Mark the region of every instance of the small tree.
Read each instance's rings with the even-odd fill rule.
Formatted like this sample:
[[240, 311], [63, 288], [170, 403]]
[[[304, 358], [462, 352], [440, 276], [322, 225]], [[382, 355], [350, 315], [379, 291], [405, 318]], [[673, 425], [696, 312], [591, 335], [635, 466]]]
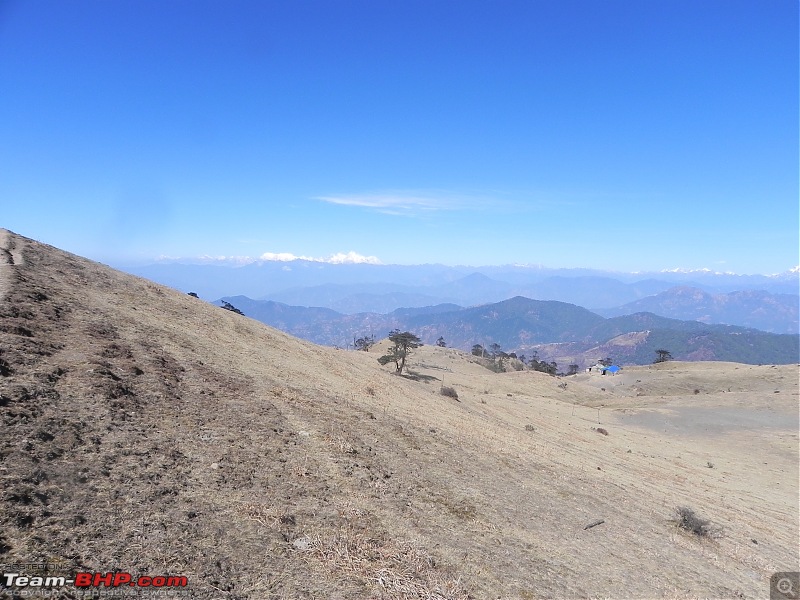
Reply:
[[355, 350], [360, 351], [368, 351], [375, 342], [374, 335], [369, 336], [365, 336], [354, 340], [354, 346]]
[[536, 358], [530, 358], [530, 367], [534, 370], [539, 372], [543, 372], [551, 375], [555, 375], [558, 371], [558, 367], [556, 362], [551, 362], [541, 361]]
[[410, 332], [400, 332], [398, 328], [390, 332], [389, 339], [393, 345], [386, 354], [377, 359], [381, 366], [393, 361], [396, 366], [396, 374], [400, 375], [405, 367], [406, 361], [412, 350], [421, 346], [422, 342], [416, 335]]
[[608, 357], [605, 358], [597, 360], [599, 364], [606, 367], [611, 366], [614, 362]]
[[578, 373], [579, 369], [579, 365], [575, 364], [571, 364], [568, 366], [568, 370], [567, 375], [574, 375]]
[[441, 348], [447, 347], [447, 345], [443, 337], [440, 336], [437, 341], [436, 343], [438, 347], [443, 347]]
[[481, 357], [485, 355], [485, 350], [482, 345], [478, 344], [476, 344], [472, 347], [471, 351], [472, 355], [478, 356]]
[[670, 352], [663, 349], [659, 349], [655, 351], [657, 356], [653, 363], [655, 364], [665, 362], [672, 360], [672, 356]]
[[494, 359], [496, 358], [501, 350], [501, 345], [497, 343], [493, 343], [489, 346], [490, 354], [491, 358]]
[[505, 372], [505, 367], [503, 361], [509, 359], [510, 355], [502, 351], [498, 351], [496, 355], [496, 359], [498, 363], [498, 368], [499, 372]]

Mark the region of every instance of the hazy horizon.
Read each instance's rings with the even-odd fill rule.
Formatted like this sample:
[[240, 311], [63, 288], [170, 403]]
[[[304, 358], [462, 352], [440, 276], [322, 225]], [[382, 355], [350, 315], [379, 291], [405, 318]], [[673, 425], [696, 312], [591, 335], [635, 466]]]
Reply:
[[740, 273], [780, 274], [799, 265], [798, 164], [798, 4], [679, 0], [667, 3], [511, 0], [503, 3], [411, 0], [400, 4], [362, 2], [187, 1], [121, 0], [111, 3], [32, 0], [0, 4], [0, 185], [0, 226], [104, 263], [140, 262], [163, 256], [301, 256], [324, 260], [339, 256], [389, 264], [499, 265], [521, 264], [651, 273], [674, 268]]
[[374, 256], [364, 256], [351, 251], [337, 253], [326, 257], [297, 256], [286, 253], [278, 255], [271, 253], [255, 257], [247, 256], [160, 256], [135, 262], [111, 261], [112, 266], [129, 267], [163, 264], [204, 265], [235, 267], [272, 262], [290, 264], [296, 262], [306, 262], [333, 265], [366, 265], [392, 267], [440, 266], [450, 268], [516, 268], [536, 270], [575, 271], [586, 271], [624, 274], [628, 275], [645, 274], [682, 274], [701, 273], [705, 274], [755, 276], [762, 275], [766, 277], [800, 273], [800, 266], [795, 266], [780, 272], [772, 273], [738, 273], [731, 271], [716, 270], [705, 267], [689, 268], [674, 266], [649, 270], [631, 271], [600, 267], [566, 266], [511, 262], [507, 263], [485, 264], [446, 263], [431, 261], [416, 263], [387, 263]]

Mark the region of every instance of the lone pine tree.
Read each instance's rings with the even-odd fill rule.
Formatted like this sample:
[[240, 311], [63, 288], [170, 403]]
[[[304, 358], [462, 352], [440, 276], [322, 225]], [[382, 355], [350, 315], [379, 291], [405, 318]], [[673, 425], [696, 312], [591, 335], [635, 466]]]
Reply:
[[392, 345], [386, 354], [377, 359], [381, 366], [393, 361], [396, 366], [396, 374], [400, 375], [405, 367], [407, 358], [413, 349], [417, 348], [422, 345], [421, 339], [411, 332], [400, 332], [397, 328], [390, 333], [388, 338]]

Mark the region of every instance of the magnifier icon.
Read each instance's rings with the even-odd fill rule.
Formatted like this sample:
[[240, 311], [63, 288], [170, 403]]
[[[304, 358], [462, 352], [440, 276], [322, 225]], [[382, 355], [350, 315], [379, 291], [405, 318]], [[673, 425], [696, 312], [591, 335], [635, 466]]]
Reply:
[[793, 588], [793, 583], [791, 579], [785, 577], [778, 580], [776, 587], [779, 592], [788, 598], [797, 598]]

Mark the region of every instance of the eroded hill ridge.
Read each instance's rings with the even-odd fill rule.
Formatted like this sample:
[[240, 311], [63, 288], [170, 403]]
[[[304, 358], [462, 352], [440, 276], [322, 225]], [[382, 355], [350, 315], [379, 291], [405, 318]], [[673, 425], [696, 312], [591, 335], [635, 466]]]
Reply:
[[[6, 366], [0, 379], [2, 423], [0, 563], [58, 562], [67, 570], [186, 575], [190, 598], [633, 598], [766, 597], [772, 572], [798, 569], [798, 367], [676, 362], [628, 369], [613, 378], [586, 374], [560, 379], [534, 372], [492, 373], [459, 351], [425, 346], [409, 359], [417, 380], [398, 377], [377, 363], [375, 352], [346, 352], [316, 346], [178, 292], [0, 230], [0, 357]], [[675, 527], [676, 507], [686, 505], [721, 528], [722, 536], [707, 539]], [[455, 388], [459, 400], [440, 395], [441, 385]]]

